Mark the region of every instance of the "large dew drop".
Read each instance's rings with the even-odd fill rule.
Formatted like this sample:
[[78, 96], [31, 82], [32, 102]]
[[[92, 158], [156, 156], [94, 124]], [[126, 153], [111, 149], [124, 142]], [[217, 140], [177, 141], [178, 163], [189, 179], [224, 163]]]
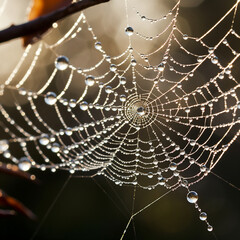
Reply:
[[120, 100], [121, 102], [125, 102], [127, 98], [126, 99], [126, 95], [120, 95]]
[[96, 42], [95, 45], [95, 49], [100, 50], [102, 49], [102, 46], [101, 42]]
[[77, 104], [76, 100], [74, 99], [70, 99], [69, 101], [69, 105], [71, 108], [75, 108]]
[[60, 150], [60, 145], [58, 143], [54, 143], [51, 148], [51, 151], [54, 153], [58, 153]]
[[211, 60], [211, 61], [213, 64], [217, 64], [218, 62], [218, 57], [214, 56], [213, 56]]
[[88, 108], [88, 103], [85, 101], [84, 101], [80, 103], [80, 109], [84, 111], [86, 111]]
[[39, 142], [40, 144], [45, 146], [49, 144], [50, 141], [48, 135], [43, 135], [39, 140]]
[[127, 27], [125, 30], [126, 35], [131, 36], [133, 35], [134, 31], [135, 30], [131, 27]]
[[141, 116], [145, 115], [145, 108], [142, 106], [141, 106], [137, 108], [137, 113], [140, 117]]
[[189, 193], [188, 191], [187, 198], [188, 202], [191, 203], [196, 203], [198, 200], [198, 194], [194, 191], [190, 191]]
[[162, 63], [158, 65], [158, 69], [160, 72], [164, 71], [164, 67], [165, 67], [163, 63]]
[[213, 231], [213, 227], [210, 225], [208, 225], [207, 229], [209, 232]]
[[121, 77], [120, 80], [120, 84], [125, 85], [126, 83], [126, 78], [125, 77]]
[[69, 66], [69, 59], [65, 56], [59, 56], [55, 61], [55, 66], [58, 70], [62, 71], [66, 70]]
[[109, 94], [113, 92], [113, 91], [111, 86], [106, 86], [105, 91], [108, 95]]
[[199, 217], [201, 221], [205, 221], [207, 218], [207, 214], [205, 212], [201, 212], [199, 216]]
[[110, 69], [110, 71], [115, 72], [117, 70], [117, 66], [115, 64], [111, 64]]
[[183, 37], [184, 40], [188, 40], [188, 38], [189, 38], [187, 34], [184, 34]]
[[95, 83], [95, 78], [92, 76], [90, 75], [86, 77], [85, 82], [87, 86], [93, 86]]
[[175, 171], [177, 168], [177, 164], [173, 162], [172, 161], [169, 165], [169, 169], [172, 171]]
[[53, 92], [48, 92], [45, 97], [44, 99], [46, 104], [50, 105], [54, 105], [56, 103], [57, 99], [57, 97], [55, 93]]
[[1, 140], [0, 143], [0, 153], [7, 151], [9, 147], [9, 144], [7, 140]]
[[28, 171], [31, 167], [31, 162], [27, 157], [23, 157], [21, 158], [20, 159], [18, 165], [19, 169], [23, 171]]

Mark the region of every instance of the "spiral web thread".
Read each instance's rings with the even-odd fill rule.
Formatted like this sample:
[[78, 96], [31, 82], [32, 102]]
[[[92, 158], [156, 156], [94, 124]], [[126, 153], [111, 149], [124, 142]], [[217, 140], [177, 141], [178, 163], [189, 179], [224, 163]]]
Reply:
[[[2, 132], [7, 136], [0, 142], [0, 151], [3, 157], [18, 165], [23, 171], [34, 167], [43, 171], [50, 169], [53, 173], [59, 169], [73, 172], [89, 172], [89, 176], [102, 175], [119, 185], [132, 185], [151, 190], [159, 185], [171, 191], [182, 186], [188, 188], [188, 200], [196, 205], [204, 221], [208, 224], [208, 231], [212, 229], [197, 204], [197, 193], [189, 190], [190, 186], [207, 176], [232, 144], [239, 136], [240, 88], [239, 79], [234, 77], [234, 66], [237, 65], [240, 53], [231, 42], [240, 42], [240, 35], [234, 30], [239, 0], [214, 27], [200, 37], [187, 36], [178, 27], [178, 18], [181, 1], [178, 1], [167, 14], [156, 19], [152, 19], [136, 11], [139, 20], [152, 26], [164, 26], [156, 36], [148, 36], [134, 29], [134, 25], [126, 26], [125, 33], [129, 39], [129, 45], [123, 53], [117, 56], [111, 56], [98, 39], [82, 12], [71, 28], [52, 45], [43, 40], [35, 48], [29, 44], [20, 61], [0, 89], [2, 97], [12, 93], [15, 110], [0, 104]], [[92, 48], [100, 59], [96, 64], [87, 68], [81, 68], [72, 64], [67, 53], [63, 56], [57, 53], [58, 47], [77, 39], [84, 30], [91, 38]], [[34, 71], [44, 51], [52, 52], [56, 60], [51, 66], [52, 71], [49, 76], [38, 89], [29, 89], [25, 87], [32, 78]], [[224, 20], [231, 17], [230, 26], [214, 46], [208, 46], [205, 40], [215, 29], [219, 28]], [[149, 53], [139, 53], [134, 47], [132, 37], [138, 38], [154, 46]], [[71, 90], [73, 82], [80, 82], [83, 87], [79, 87], [79, 95], [74, 98], [66, 97]], [[52, 90], [62, 73], [67, 75], [64, 87], [55, 91]], [[229, 61], [225, 64], [218, 53], [219, 49], [227, 52]], [[31, 61], [25, 73], [20, 75], [21, 68], [29, 57]], [[19, 101], [24, 99], [27, 103], [22, 106]], [[46, 115], [46, 110], [51, 116], [50, 122]], [[196, 53], [194, 49], [201, 49], [201, 53]], [[53, 28], [59, 28], [56, 23]], [[43, 107], [45, 112], [41, 114]], [[186, 55], [188, 60], [184, 61]]]

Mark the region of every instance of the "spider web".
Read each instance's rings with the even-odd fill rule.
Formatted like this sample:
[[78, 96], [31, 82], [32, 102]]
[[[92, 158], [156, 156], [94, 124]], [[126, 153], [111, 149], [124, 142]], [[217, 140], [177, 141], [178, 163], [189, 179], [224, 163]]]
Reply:
[[[170, 10], [155, 19], [145, 15], [134, 8], [129, 8], [127, 0], [125, 1], [127, 23], [122, 33], [128, 43], [120, 54], [114, 56], [99, 38], [82, 12], [71, 26], [55, 23], [52, 32], [38, 44], [28, 46], [16, 67], [1, 87], [1, 97], [11, 96], [14, 109], [1, 104], [1, 130], [5, 137], [0, 143], [0, 150], [4, 158], [18, 165], [20, 169], [27, 171], [31, 168], [46, 170], [68, 170], [71, 174], [78, 173], [91, 176], [101, 175], [119, 185], [134, 186], [150, 190], [160, 186], [171, 192], [183, 186], [188, 190], [188, 201], [195, 204], [203, 221], [207, 223], [209, 231], [213, 231], [205, 215], [197, 205], [198, 196], [196, 192], [190, 191], [189, 187], [205, 178], [220, 160], [223, 155], [239, 136], [240, 86], [235, 67], [238, 63], [240, 54], [237, 47], [240, 37], [235, 28], [239, 1], [208, 31], [200, 37], [189, 36], [181, 31], [178, 23], [181, 0], [171, 5]], [[212, 45], [208, 45], [208, 39], [221, 29], [223, 35]], [[91, 49], [86, 54], [78, 45], [85, 44], [81, 36], [88, 40]], [[41, 58], [49, 58], [49, 62], [44, 65], [47, 70], [42, 70]], [[229, 28], [223, 31], [220, 25], [225, 21], [229, 21]], [[76, 55], [76, 46], [81, 51]], [[146, 26], [137, 25], [137, 21]], [[134, 14], [136, 21], [131, 21]], [[132, 214], [130, 222], [136, 214]]]

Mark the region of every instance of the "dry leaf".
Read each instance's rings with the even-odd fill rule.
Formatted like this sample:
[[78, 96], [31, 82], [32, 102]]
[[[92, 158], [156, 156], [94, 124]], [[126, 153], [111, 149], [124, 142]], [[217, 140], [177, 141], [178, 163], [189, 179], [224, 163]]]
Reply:
[[[33, 5], [29, 14], [28, 19], [29, 21], [45, 15], [70, 4], [73, 1], [71, 0], [33, 0]], [[23, 42], [24, 46], [26, 46], [31, 43], [35, 42], [35, 39], [40, 37], [44, 32], [48, 30], [47, 28], [45, 31], [36, 33], [33, 35], [31, 35], [23, 37]]]

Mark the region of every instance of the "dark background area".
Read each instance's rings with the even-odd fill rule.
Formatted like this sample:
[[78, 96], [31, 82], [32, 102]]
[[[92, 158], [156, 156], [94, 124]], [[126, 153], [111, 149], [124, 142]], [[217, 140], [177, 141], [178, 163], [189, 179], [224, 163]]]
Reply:
[[[169, 194], [145, 210], [134, 218], [137, 240], [153, 240], [157, 239], [166, 240], [215, 240], [240, 239], [240, 191], [210, 173], [206, 178], [192, 187], [199, 195], [199, 205], [208, 215], [208, 220], [214, 229], [213, 233], [208, 233], [206, 224], [200, 221], [197, 210], [186, 200], [186, 189], [181, 189]], [[111, 240], [120, 239], [131, 214], [131, 207], [133, 199], [133, 187], [120, 187], [102, 177], [90, 178], [78, 178], [73, 176], [68, 183], [38, 232], [35, 239], [76, 239], [91, 240], [96, 239]], [[0, 219], [1, 239], [30, 239], [61, 189], [68, 178], [69, 173], [60, 170], [55, 173], [32, 171], [42, 183], [38, 185], [16, 178], [0, 174], [0, 185], [2, 189], [28, 206], [39, 217], [35, 223], [21, 216]], [[185, 17], [192, 27], [192, 36], [199, 36], [214, 24], [236, 2], [231, 0], [205, 0], [198, 8], [182, 8], [180, 14]], [[238, 139], [230, 148], [212, 171], [236, 186], [240, 186], [239, 174], [240, 164], [239, 150], [240, 144]], [[160, 187], [151, 191], [136, 189], [135, 209], [139, 210], [163, 194], [166, 190]], [[135, 239], [132, 223], [128, 229], [124, 239]], [[219, 29], [215, 37], [221, 34]], [[228, 22], [223, 27], [229, 28]], [[210, 42], [215, 40], [210, 38]]]
[[[200, 221], [195, 207], [186, 201], [186, 189], [181, 189], [171, 193], [142, 212], [134, 220], [137, 239], [188, 239], [207, 240], [215, 239], [214, 233], [218, 239], [238, 239], [240, 235], [239, 225], [240, 219], [239, 191], [211, 174], [202, 181], [191, 188], [199, 193], [199, 205], [208, 215], [208, 219], [215, 229], [212, 234], [207, 231], [205, 223]], [[36, 239], [120, 239], [121, 236], [131, 214], [131, 203], [133, 199], [133, 188], [116, 186], [102, 177], [91, 179], [73, 178], [68, 183], [37, 234]], [[68, 173], [59, 171], [55, 173], [40, 172], [36, 170], [36, 174], [43, 184], [37, 185], [12, 177], [1, 175], [1, 187], [11, 195], [21, 200], [36, 213], [39, 218], [37, 222], [33, 222], [21, 216], [0, 219], [2, 239], [29, 239], [59, 192], [68, 177]], [[238, 157], [240, 144], [236, 143], [221, 160], [213, 171], [235, 185], [239, 185], [239, 164]], [[135, 207], [139, 210], [165, 192], [164, 188], [158, 188], [152, 191], [138, 189], [136, 194]], [[133, 228], [131, 224], [124, 239], [134, 239]]]

